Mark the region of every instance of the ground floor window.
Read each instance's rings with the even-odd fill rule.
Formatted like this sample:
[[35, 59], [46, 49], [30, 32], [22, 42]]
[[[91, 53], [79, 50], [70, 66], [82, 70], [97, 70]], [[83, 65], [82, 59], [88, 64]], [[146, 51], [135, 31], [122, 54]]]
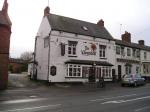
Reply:
[[99, 78], [101, 77], [108, 78], [112, 78], [111, 71], [111, 67], [107, 66], [97, 66], [83, 65], [72, 64], [68, 64], [67, 67], [67, 76], [70, 77], [79, 77], [88, 78], [91, 74], [95, 75], [95, 78]]
[[150, 73], [150, 65], [148, 64], [143, 64], [143, 70], [144, 74], [146, 74]]
[[136, 72], [137, 74], [140, 73], [140, 67], [138, 65], [136, 68]]
[[67, 73], [68, 77], [81, 77], [81, 66], [79, 65], [72, 64], [68, 64], [68, 70], [67, 68], [68, 72], [67, 71], [68, 75]]
[[125, 65], [126, 73], [127, 74], [131, 74], [131, 72], [132, 66], [128, 65], [126, 67]]

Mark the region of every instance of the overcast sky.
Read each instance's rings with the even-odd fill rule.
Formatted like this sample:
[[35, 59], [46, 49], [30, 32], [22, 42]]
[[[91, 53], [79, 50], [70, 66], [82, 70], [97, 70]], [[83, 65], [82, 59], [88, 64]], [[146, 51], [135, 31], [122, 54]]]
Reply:
[[[65, 16], [90, 22], [95, 23], [97, 23], [98, 20], [103, 19], [105, 23], [105, 26], [110, 33], [114, 38], [116, 38], [120, 39], [120, 35], [126, 31], [130, 32], [132, 37], [132, 42], [136, 42], [141, 39], [145, 40], [146, 45], [150, 45], [150, 0], [49, 0], [50, 12], [54, 14]], [[34, 49], [34, 41], [40, 24], [43, 16], [43, 12], [44, 8], [48, 5], [48, 0], [8, 0], [9, 6], [9, 15], [11, 19], [12, 23], [12, 31], [10, 49], [10, 53], [11, 57], [19, 57], [21, 53], [25, 52], [26, 51], [33, 51]], [[1, 9], [4, 1], [4, 0], [0, 0], [0, 7]]]

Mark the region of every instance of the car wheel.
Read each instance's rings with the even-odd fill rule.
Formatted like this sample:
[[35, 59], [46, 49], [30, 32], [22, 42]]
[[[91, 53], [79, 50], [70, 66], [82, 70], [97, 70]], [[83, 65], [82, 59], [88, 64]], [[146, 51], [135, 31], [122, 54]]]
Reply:
[[120, 85], [123, 87], [126, 85], [122, 84]]

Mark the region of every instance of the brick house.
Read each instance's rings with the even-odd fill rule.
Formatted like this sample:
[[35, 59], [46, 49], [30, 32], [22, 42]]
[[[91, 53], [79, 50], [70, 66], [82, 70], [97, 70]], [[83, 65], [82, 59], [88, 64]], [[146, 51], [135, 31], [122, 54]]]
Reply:
[[12, 24], [10, 20], [7, 12], [8, 10], [8, 5], [7, 0], [5, 0], [1, 11], [0, 12], [0, 89], [3, 89], [7, 88], [8, 76], [8, 72], [9, 56], [9, 52], [10, 40], [11, 30], [11, 26]]

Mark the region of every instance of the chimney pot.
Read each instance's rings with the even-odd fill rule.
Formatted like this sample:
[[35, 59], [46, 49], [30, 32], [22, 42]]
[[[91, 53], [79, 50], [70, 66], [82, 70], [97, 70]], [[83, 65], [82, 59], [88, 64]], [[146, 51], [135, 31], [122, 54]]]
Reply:
[[98, 26], [103, 27], [104, 27], [104, 23], [103, 19], [102, 19], [98, 21], [97, 24]]
[[50, 14], [50, 8], [47, 6], [44, 10], [44, 17]]
[[144, 47], [145, 43], [144, 40], [140, 40], [138, 41], [139, 45], [143, 45]]

